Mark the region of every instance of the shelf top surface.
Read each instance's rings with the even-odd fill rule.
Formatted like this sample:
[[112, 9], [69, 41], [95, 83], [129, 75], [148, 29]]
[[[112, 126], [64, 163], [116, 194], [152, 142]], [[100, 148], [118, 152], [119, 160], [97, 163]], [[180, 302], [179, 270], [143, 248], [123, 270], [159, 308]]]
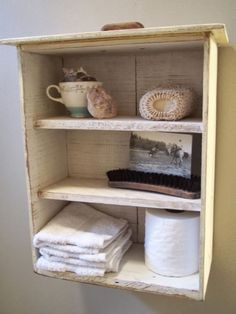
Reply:
[[57, 278], [61, 278], [69, 280], [82, 282], [101, 285], [114, 288], [117, 287], [131, 290], [151, 292], [154, 293], [181, 295], [195, 299], [199, 299], [198, 292], [199, 294], [199, 273], [196, 273], [189, 276], [181, 277], [171, 277], [159, 275], [151, 271], [145, 266], [143, 245], [138, 244], [134, 244], [125, 255], [121, 262], [119, 273], [109, 273], [102, 277], [80, 277], [71, 272], [53, 272], [45, 271], [36, 268], [36, 271], [41, 274]]
[[156, 39], [170, 37], [169, 41], [175, 41], [179, 37], [186, 35], [192, 36], [193, 37], [198, 36], [204, 38], [207, 34], [212, 34], [218, 44], [225, 44], [228, 42], [228, 38], [225, 26], [224, 24], [196, 24], [194, 25], [183, 25], [177, 26], [157, 27], [134, 29], [123, 30], [105, 31], [99, 31], [78, 33], [66, 34], [49, 35], [41, 36], [25, 37], [2, 39], [0, 40], [0, 44], [13, 45], [19, 46], [20, 45], [37, 45], [58, 43], [75, 42], [87, 42], [104, 41], [109, 42], [121, 40], [142, 39], [148, 38], [152, 37]]
[[96, 179], [80, 178], [68, 177], [39, 191], [40, 198], [73, 201], [81, 201], [91, 203], [98, 203], [133, 206], [156, 208], [170, 208], [180, 210], [196, 211], [200, 213], [201, 207], [201, 199], [188, 199], [156, 193], [126, 189], [113, 188], [109, 187], [106, 179]]
[[72, 118], [68, 116], [59, 116], [57, 117], [52, 117], [43, 119], [39, 119], [35, 121], [34, 125], [36, 128], [47, 129], [56, 129], [79, 130], [99, 130], [122, 131], [149, 131], [172, 132], [178, 132], [203, 133], [203, 124], [200, 118], [187, 118], [177, 121], [154, 121], [146, 120], [142, 118], [137, 116], [131, 117], [125, 116], [121, 116], [110, 119], [103, 119], [85, 118], [81, 119], [77, 118]]

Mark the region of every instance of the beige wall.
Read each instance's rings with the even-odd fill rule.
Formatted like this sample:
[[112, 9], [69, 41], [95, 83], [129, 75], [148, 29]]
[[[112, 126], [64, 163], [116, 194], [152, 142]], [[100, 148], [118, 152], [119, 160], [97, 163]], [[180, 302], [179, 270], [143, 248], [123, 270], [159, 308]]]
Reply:
[[[22, 140], [20, 121], [16, 55], [14, 48], [0, 46], [0, 129], [0, 273], [0, 314], [111, 314], [154, 314], [236, 314], [236, 185], [235, 180], [236, 140], [236, 106], [235, 102], [236, 82], [236, 52], [233, 48], [221, 49], [220, 53], [217, 137], [216, 192], [214, 249], [213, 265], [205, 303], [169, 297], [148, 295], [73, 283], [36, 276], [32, 271], [30, 248]], [[173, 1], [147, 0], [121, 0], [117, 1], [93, 0], [66, 0], [35, 1], [29, 0], [0, 0], [0, 37], [10, 37], [96, 30], [106, 23], [116, 21], [137, 20], [148, 26], [218, 22], [226, 23], [231, 41], [236, 42], [236, 0], [177, 0]]]

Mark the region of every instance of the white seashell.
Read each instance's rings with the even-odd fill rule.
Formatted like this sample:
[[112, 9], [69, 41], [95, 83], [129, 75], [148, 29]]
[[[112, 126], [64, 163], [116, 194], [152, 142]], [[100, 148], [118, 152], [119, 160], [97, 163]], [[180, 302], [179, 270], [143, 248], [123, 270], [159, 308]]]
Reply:
[[192, 89], [190, 88], [178, 85], [167, 85], [165, 86], [161, 85], [155, 89], [146, 93], [141, 97], [139, 105], [139, 110], [141, 115], [144, 119], [153, 120], [178, 120], [183, 118], [191, 114], [194, 109], [195, 101], [195, 95]]
[[88, 106], [88, 110], [91, 115], [95, 118], [101, 119], [106, 118], [112, 118], [116, 116], [117, 114], [117, 107], [113, 99], [112, 98], [106, 91], [103, 87], [99, 86], [97, 87], [93, 87], [87, 94]]

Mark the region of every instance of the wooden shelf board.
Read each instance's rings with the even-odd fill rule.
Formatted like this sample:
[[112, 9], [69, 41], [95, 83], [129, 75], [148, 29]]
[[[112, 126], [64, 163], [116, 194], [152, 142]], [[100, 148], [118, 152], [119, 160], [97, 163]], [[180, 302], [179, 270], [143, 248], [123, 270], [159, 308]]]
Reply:
[[174, 39], [186, 35], [190, 36], [194, 39], [194, 36], [200, 36], [203, 38], [205, 34], [211, 33], [214, 37], [217, 43], [221, 44], [225, 44], [228, 42], [228, 38], [224, 24], [216, 24], [202, 24], [184, 25], [161, 27], [157, 27], [134, 29], [121, 30], [107, 31], [100, 31], [79, 33], [51, 35], [41, 36], [27, 37], [15, 38], [1, 39], [0, 44], [15, 45], [31, 45], [36, 44], [40, 45], [54, 43], [59, 43], [64, 45], [69, 42], [70, 43], [77, 42], [81, 43], [85, 42], [94, 43], [98, 42], [100, 45], [102, 41], [108, 42], [118, 41], [124, 39], [130, 40], [131, 38], [138, 39], [146, 39], [154, 37], [156, 40], [164, 38], [165, 39], [169, 39], [169, 41], [174, 41]]
[[120, 54], [135, 54], [137, 55], [145, 53], [151, 53], [164, 51], [171, 50], [182, 50], [180, 49], [190, 50], [195, 49], [193, 50], [203, 49], [203, 44], [204, 40], [202, 36], [195, 36], [190, 38], [190, 41], [186, 41], [186, 38], [179, 39], [175, 42], [171, 42], [168, 40], [163, 42], [162, 40], [157, 42], [151, 38], [147, 43], [139, 42], [133, 42], [131, 45], [130, 43], [114, 44], [104, 42], [102, 46], [99, 46], [87, 44], [81, 45], [77, 43], [68, 43], [68, 47], [57, 43], [53, 44], [53, 47], [47, 47], [52, 45], [50, 44], [42, 47], [38, 45], [28, 45], [22, 47], [23, 51], [42, 54], [53, 55], [62, 55], [77, 54], [81, 56], [86, 55], [106, 55], [113, 54], [111, 55]]
[[201, 199], [185, 199], [162, 194], [142, 191], [137, 191], [125, 189], [112, 188], [108, 186], [106, 179], [98, 179], [76, 178], [68, 177], [39, 191], [39, 197], [46, 199], [52, 199], [59, 200], [76, 201], [92, 203], [98, 203], [118, 205], [137, 206], [141, 207], [160, 208], [167, 208], [192, 211], [200, 211], [201, 207]]
[[200, 118], [187, 118], [177, 121], [152, 121], [146, 120], [140, 117], [134, 117], [122, 116], [110, 119], [103, 119], [85, 118], [81, 119], [77, 118], [72, 118], [68, 116], [57, 116], [59, 117], [54, 117], [42, 119], [37, 120], [34, 124], [35, 128], [46, 129], [56, 129], [79, 130], [103, 130], [126, 131], [151, 131], [174, 132], [197, 133], [203, 133], [203, 126], [202, 122]]
[[151, 271], [145, 266], [144, 257], [143, 245], [138, 244], [134, 244], [124, 257], [121, 263], [120, 270], [118, 273], [113, 273], [107, 274], [103, 277], [80, 277], [73, 273], [69, 272], [51, 272], [35, 268], [35, 271], [40, 274], [52, 277], [93, 284], [116, 288], [127, 289], [135, 291], [148, 292], [158, 294], [163, 294], [184, 296], [195, 299], [199, 299], [199, 273], [184, 277], [173, 277], [161, 276]]

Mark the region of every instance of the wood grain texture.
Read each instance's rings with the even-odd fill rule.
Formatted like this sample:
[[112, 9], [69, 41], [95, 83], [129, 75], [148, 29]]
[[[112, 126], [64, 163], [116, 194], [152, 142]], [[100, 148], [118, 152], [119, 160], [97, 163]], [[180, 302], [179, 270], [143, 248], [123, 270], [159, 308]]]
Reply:
[[183, 38], [179, 38], [175, 41], [165, 40], [157, 40], [154, 38], [148, 38], [144, 40], [138, 40], [134, 42], [120, 42], [114, 41], [110, 42], [106, 41], [101, 43], [100, 45], [96, 44], [92, 44], [88, 42], [80, 43], [76, 42], [70, 43], [59, 43], [39, 45], [23, 45], [22, 50], [27, 52], [57, 56], [73, 55], [97, 55], [124, 54], [137, 54], [144, 51], [154, 52], [167, 50], [190, 49], [196, 48], [203, 47], [204, 38], [201, 36], [188, 37], [184, 36]]
[[64, 67], [73, 68], [77, 69], [81, 66], [92, 76], [96, 78], [99, 81], [103, 83], [103, 87], [105, 88], [115, 101], [117, 105], [119, 115], [125, 115], [134, 116], [136, 113], [136, 106], [135, 102], [136, 98], [135, 89], [135, 60], [133, 56], [119, 55], [88, 55], [76, 56], [76, 55], [64, 57]]
[[70, 131], [67, 138], [68, 154], [68, 164], [69, 176], [72, 176], [88, 178], [106, 178], [106, 172], [109, 170], [119, 168], [126, 168], [129, 163], [129, 142], [130, 136], [129, 132], [108, 132], [102, 131], [98, 132], [94, 131]]
[[125, 22], [121, 23], [116, 23], [106, 24], [100, 29], [103, 31], [117, 30], [122, 29], [129, 29], [144, 28], [143, 24], [142, 24], [139, 22]]
[[78, 201], [92, 203], [98, 203], [119, 205], [147, 207], [156, 208], [169, 208], [183, 210], [200, 211], [201, 205], [201, 199], [191, 200], [155, 193], [112, 188], [108, 187], [107, 180], [103, 179], [71, 178], [67, 178], [40, 190], [39, 197], [46, 199], [51, 199], [71, 201]]
[[38, 269], [35, 266], [35, 271], [40, 274], [52, 277], [87, 283], [109, 287], [157, 294], [183, 296], [198, 300], [199, 298], [199, 274], [194, 274], [190, 276], [177, 278], [173, 277], [161, 276], [148, 270], [144, 262], [144, 258], [143, 245], [133, 245], [133, 246], [124, 257], [121, 263], [120, 270], [118, 273], [113, 273], [107, 274], [103, 277], [80, 277], [73, 273], [69, 272], [62, 273], [60, 272], [51, 272]]
[[27, 127], [32, 127], [33, 121], [36, 119], [48, 117], [67, 113], [65, 106], [59, 103], [53, 101], [48, 98], [46, 94], [46, 89], [49, 85], [57, 83], [60, 81], [62, 74], [62, 58], [28, 53], [21, 52], [23, 80], [24, 88], [24, 114], [26, 115], [26, 119]]
[[193, 37], [198, 35], [203, 37], [211, 32], [215, 38], [216, 42], [220, 44], [226, 44], [228, 41], [226, 30], [224, 24], [215, 24], [204, 24], [182, 25], [177, 26], [157, 27], [129, 30], [120, 30], [111, 32], [102, 32], [104, 31], [82, 33], [51, 35], [47, 36], [43, 36], [25, 37], [19, 38], [1, 39], [0, 44], [17, 45], [24, 45], [35, 44], [39, 46], [46, 43], [51, 43], [62, 42], [65, 46], [66, 42], [75, 41], [83, 42], [84, 41], [97, 42], [101, 45], [104, 40], [108, 41], [114, 40], [119, 41], [119, 39], [126, 39], [130, 41], [139, 38], [143, 40], [153, 37], [157, 39], [166, 38], [170, 38], [169, 40], [173, 41], [179, 38], [184, 35], [192, 36]]
[[202, 83], [203, 75], [202, 71], [203, 67], [203, 50], [200, 48], [197, 49], [173, 50], [152, 53], [148, 55], [137, 56], [136, 62], [137, 70], [136, 68], [137, 76], [137, 106], [142, 96], [149, 91], [154, 89], [161, 84], [179, 84], [190, 87], [193, 89], [197, 96], [196, 103], [196, 109], [191, 116], [201, 117], [202, 97]]
[[96, 130], [119, 131], [157, 131], [166, 132], [189, 133], [203, 133], [203, 126], [202, 122], [200, 118], [187, 118], [177, 121], [149, 121], [144, 119], [140, 117], [126, 116], [120, 116], [110, 119], [96, 119], [90, 118], [80, 119], [72, 118], [68, 116], [58, 116], [54, 117], [36, 120], [34, 124], [34, 128], [45, 129], [55, 129], [78, 130]]
[[213, 38], [211, 37], [205, 42], [204, 53], [204, 82], [203, 91], [204, 95], [203, 100], [203, 122], [206, 127], [206, 132], [203, 133], [202, 144], [202, 197], [203, 203], [202, 203], [200, 239], [200, 263], [201, 273], [200, 280], [202, 289], [201, 290], [203, 299], [205, 296], [210, 270], [212, 258], [213, 225], [214, 217], [214, 200], [215, 166], [215, 152], [216, 130], [216, 105], [217, 83], [217, 46]]
[[[35, 269], [39, 273], [54, 277], [137, 291], [185, 296], [195, 299], [204, 299], [210, 269], [212, 249], [214, 182], [215, 136], [217, 49], [215, 40], [221, 43], [227, 42], [224, 25], [191, 26], [147, 29], [50, 36], [7, 40], [0, 43], [20, 45], [19, 52], [21, 96], [25, 145], [27, 180], [29, 200], [31, 237], [69, 201], [96, 203], [97, 208], [118, 217], [126, 217], [133, 231], [134, 241], [143, 242], [145, 230], [144, 214], [146, 207], [196, 211], [201, 211], [200, 256], [200, 274], [181, 278], [170, 278], [156, 275], [146, 269], [143, 258], [143, 246], [134, 246], [125, 256], [119, 274], [109, 274], [102, 278], [78, 277], [71, 273], [53, 273]], [[196, 146], [202, 145], [202, 200], [189, 200], [155, 193], [109, 188], [104, 173], [112, 168], [127, 167], [129, 154], [129, 134], [130, 130], [141, 130], [192, 133], [200, 133]], [[60, 81], [62, 63], [66, 66], [83, 66], [93, 75], [97, 76], [117, 99], [120, 107], [120, 114], [132, 119], [120, 118], [103, 121], [88, 119], [78, 121], [66, 118], [67, 112], [64, 106], [50, 101], [46, 96], [45, 89], [50, 84], [54, 84]], [[137, 104], [141, 95], [163, 81], [188, 84], [196, 90], [199, 97], [199, 110], [195, 115], [198, 119], [183, 120], [171, 123], [143, 121], [136, 117]], [[36, 261], [37, 251], [33, 250], [33, 260]], [[203, 107], [201, 108], [201, 98], [203, 96]], [[65, 55], [74, 51], [75, 55]]]
[[104, 204], [92, 203], [91, 206], [92, 206], [100, 211], [101, 211], [116, 218], [121, 218], [125, 219], [130, 223], [137, 224], [138, 222], [137, 212], [137, 208], [132, 206], [121, 206], [109, 204]]
[[163, 185], [157, 185], [145, 183], [130, 182], [124, 181], [109, 181], [109, 186], [112, 187], [117, 188], [128, 189], [146, 191], [157, 193], [161, 193], [166, 195], [170, 195], [186, 199], [196, 199], [200, 198], [200, 192], [191, 192], [180, 189], [167, 187]]
[[143, 208], [139, 207], [138, 210], [138, 242], [140, 243], [144, 243], [145, 241], [145, 216], [146, 208]]
[[[42, 200], [38, 198], [38, 189], [43, 186], [47, 185], [61, 179], [67, 175], [67, 164], [66, 141], [66, 136], [65, 131], [52, 131], [35, 130], [33, 126], [33, 121], [38, 118], [53, 115], [65, 112], [64, 108], [53, 104], [46, 96], [45, 92], [46, 86], [59, 78], [59, 71], [61, 64], [61, 59], [44, 56], [30, 54], [19, 51], [20, 86], [22, 101], [22, 122], [24, 135], [26, 168], [28, 187], [29, 210], [31, 219], [31, 234], [32, 236], [50, 219], [64, 206], [65, 202], [60, 201]], [[35, 252], [33, 249], [33, 255], [35, 259]], [[41, 71], [45, 68], [48, 70]]]

